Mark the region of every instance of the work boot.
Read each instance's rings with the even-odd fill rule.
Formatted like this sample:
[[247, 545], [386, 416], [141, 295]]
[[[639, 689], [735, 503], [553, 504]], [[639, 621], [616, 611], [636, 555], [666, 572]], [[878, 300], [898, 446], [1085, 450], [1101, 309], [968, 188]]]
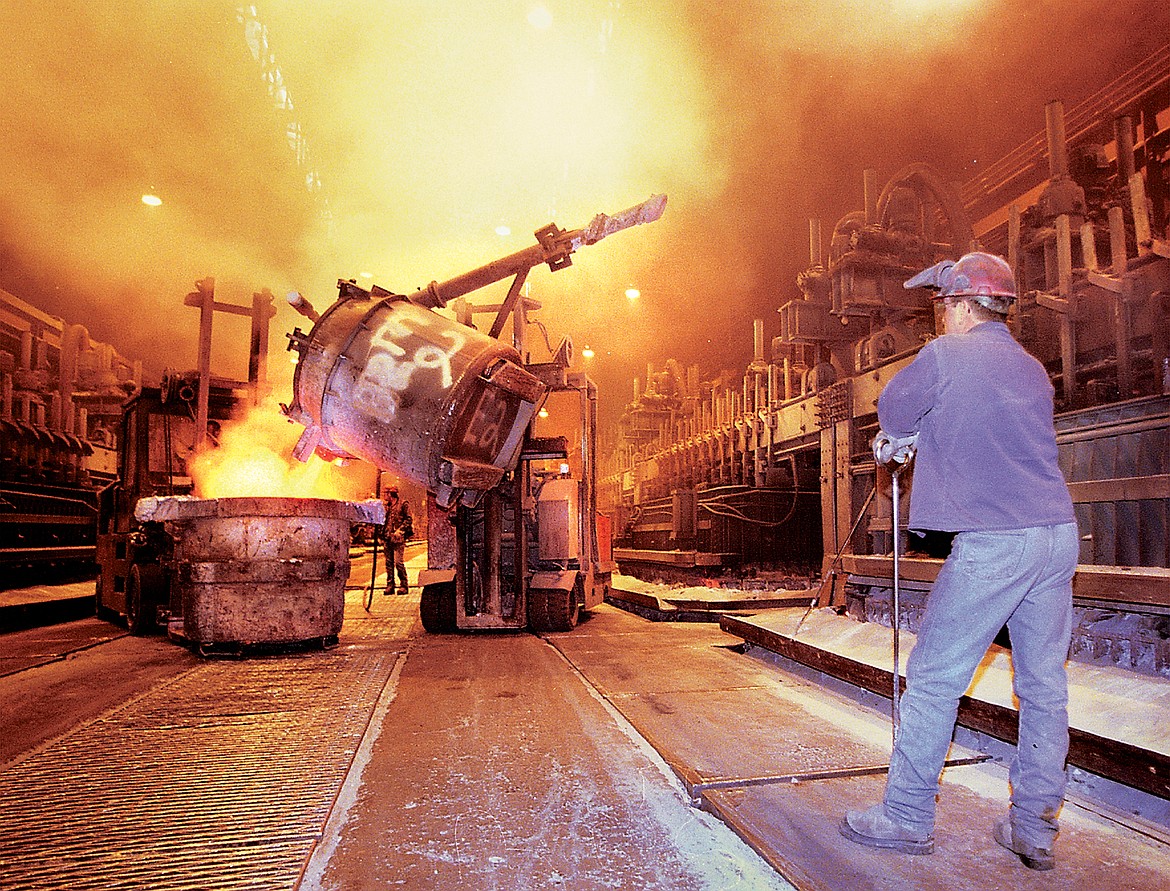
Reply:
[[398, 589], [398, 596], [404, 596], [408, 595], [408, 587], [403, 586]]
[[1002, 846], [1017, 855], [1026, 867], [1034, 870], [1043, 871], [1054, 869], [1055, 864], [1055, 858], [1053, 850], [1036, 847], [1019, 838], [1015, 833], [1009, 817], [1004, 817], [995, 825], [993, 833], [995, 840]]
[[864, 811], [848, 811], [839, 826], [840, 834], [851, 841], [874, 848], [897, 851], [908, 854], [923, 855], [932, 853], [934, 843], [933, 836], [912, 830], [893, 820], [885, 812], [884, 804], [880, 803]]

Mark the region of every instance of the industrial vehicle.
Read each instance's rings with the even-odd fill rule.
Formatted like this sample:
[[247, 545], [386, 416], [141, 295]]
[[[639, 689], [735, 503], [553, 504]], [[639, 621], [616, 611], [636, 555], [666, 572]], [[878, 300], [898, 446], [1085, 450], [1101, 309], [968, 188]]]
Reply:
[[[160, 387], [142, 387], [122, 405], [117, 475], [100, 493], [98, 501], [96, 612], [100, 616], [125, 622], [132, 633], [146, 634], [181, 613], [178, 604], [172, 603], [170, 556], [174, 545], [159, 523], [142, 523], [134, 514], [140, 499], [191, 494], [194, 486], [186, 464], [209, 437], [214, 444], [220, 426], [234, 417], [243, 406], [257, 401], [265, 386], [268, 324], [274, 312], [271, 293], [266, 289], [254, 294], [251, 306], [238, 306], [215, 300], [215, 279], [208, 277], [196, 283], [196, 291], [186, 296], [184, 304], [201, 308], [198, 368], [187, 372], [165, 371]], [[250, 316], [252, 331], [248, 381], [235, 381], [210, 375], [212, 323], [214, 311]]]
[[[123, 407], [118, 473], [116, 479], [101, 491], [98, 503], [97, 560], [100, 569], [95, 592], [98, 616], [125, 622], [133, 634], [145, 634], [166, 620], [170, 607], [170, 586], [164, 561], [172, 545], [159, 524], [142, 524], [134, 517], [135, 507], [141, 498], [165, 495], [190, 495], [194, 486], [186, 465], [195, 448], [200, 381], [196, 375], [168, 375], [160, 387], [142, 387]], [[228, 421], [249, 396], [248, 391], [221, 384], [208, 385], [208, 423], [213, 427]]]
[[[551, 223], [535, 233], [537, 244], [440, 283], [434, 282], [410, 295], [396, 294], [376, 286], [367, 291], [351, 281], [339, 281], [339, 299], [321, 315], [298, 293], [289, 294], [290, 303], [315, 324], [308, 334], [296, 329], [289, 337], [289, 348], [298, 354], [293, 403], [284, 412], [306, 428], [294, 453], [303, 460], [315, 451], [328, 458], [360, 458], [424, 486], [428, 492], [428, 568], [420, 574], [422, 620], [428, 631], [515, 628], [565, 631], [576, 625], [580, 609], [597, 605], [605, 595], [611, 570], [608, 532], [596, 506], [596, 388], [583, 373], [572, 371], [572, 346], [566, 338], [547, 362], [531, 363], [525, 340], [529, 312], [540, 305], [522, 293], [529, 270], [545, 262], [553, 272], [571, 265], [571, 253], [620, 230], [659, 219], [667, 200], [661, 195], [614, 215], [597, 214], [586, 228], [566, 231]], [[548, 399], [575, 403], [574, 448], [567, 435], [535, 436], [533, 422]], [[468, 293], [512, 277], [507, 294], [499, 304], [475, 307], [464, 299]], [[486, 334], [472, 326], [477, 312], [495, 315]], [[510, 315], [513, 320], [511, 346], [499, 339]], [[453, 301], [455, 320], [435, 312]]]
[[[270, 646], [335, 645], [344, 621], [344, 585], [350, 573], [349, 548], [353, 524], [383, 522], [384, 511], [380, 501], [353, 502], [322, 498], [267, 496], [195, 497], [187, 461], [195, 455], [198, 391], [201, 383], [196, 374], [167, 376], [161, 387], [145, 387], [124, 406], [119, 476], [99, 498], [97, 611], [101, 617], [124, 621], [133, 634], [142, 635], [164, 626], [170, 638], [208, 655]], [[252, 389], [216, 380], [208, 386], [206, 430], [214, 442], [219, 427], [239, 418], [240, 410], [252, 401]]]
[[[601, 603], [608, 592], [613, 570], [609, 518], [596, 511], [596, 388], [586, 375], [566, 369], [567, 354], [561, 353], [552, 363], [527, 367], [549, 387], [543, 412], [569, 431], [549, 436], [527, 436], [520, 453], [518, 467], [473, 507], [462, 506], [451, 513], [428, 509], [428, 568], [420, 573], [422, 622], [427, 631], [440, 632], [464, 628], [527, 627], [534, 631], [568, 631], [576, 626], [580, 613]], [[533, 429], [544, 426], [538, 418]]]

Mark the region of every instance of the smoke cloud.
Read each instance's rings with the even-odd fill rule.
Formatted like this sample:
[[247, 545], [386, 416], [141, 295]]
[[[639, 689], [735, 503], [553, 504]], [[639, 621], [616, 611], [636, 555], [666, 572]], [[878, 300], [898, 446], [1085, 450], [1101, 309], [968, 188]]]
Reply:
[[[949, 181], [963, 182], [1043, 128], [1043, 104], [1054, 97], [1073, 105], [1158, 48], [1170, 30], [1170, 6], [1160, 0], [938, 0], [729, 0], [718, 5], [696, 0], [545, 0], [548, 27], [530, 23], [531, 1], [275, 0], [256, 5], [267, 34], [257, 31], [248, 5], [204, 0], [126, 0], [118, 4], [11, 0], [0, 9], [0, 49], [5, 59], [0, 104], [0, 287], [90, 330], [157, 374], [165, 366], [194, 367], [197, 313], [181, 303], [197, 278], [216, 276], [218, 300], [248, 304], [253, 290], [302, 291], [322, 309], [334, 298], [336, 279], [359, 277], [398, 292], [440, 281], [531, 244], [531, 232], [551, 221], [572, 229], [662, 191], [670, 196], [664, 219], [581, 251], [565, 271], [534, 270], [528, 281], [553, 345], [564, 334], [597, 352], [587, 367], [600, 384], [603, 415], [616, 415], [649, 361], [699, 362], [706, 376], [750, 360], [752, 318], [763, 318], [770, 338], [779, 305], [796, 295], [795, 276], [807, 263], [807, 220], [819, 217], [826, 229], [862, 203], [862, 170], [875, 167], [883, 181], [910, 162], [929, 162]], [[243, 377], [247, 353], [246, 325], [216, 317], [217, 369]], [[272, 348], [302, 320], [283, 306], [272, 324]], [[285, 402], [290, 367], [274, 352], [269, 374]], [[163, 198], [159, 208], [140, 203], [145, 191]], [[631, 284], [643, 292], [636, 302], [622, 295]], [[285, 90], [293, 108], [276, 106]]]

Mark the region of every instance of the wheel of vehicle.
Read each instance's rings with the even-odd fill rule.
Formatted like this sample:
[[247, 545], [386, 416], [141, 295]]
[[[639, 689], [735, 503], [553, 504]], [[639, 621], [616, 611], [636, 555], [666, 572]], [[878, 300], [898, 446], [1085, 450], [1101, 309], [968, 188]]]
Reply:
[[560, 589], [528, 589], [528, 622], [530, 630], [537, 632], [564, 632], [573, 630], [579, 624], [580, 606], [576, 588], [567, 591]]
[[422, 588], [420, 596], [420, 616], [424, 629], [430, 633], [448, 633], [456, 630], [456, 585], [452, 582], [428, 585]]
[[163, 602], [166, 589], [165, 574], [161, 566], [154, 564], [136, 564], [131, 567], [127, 581], [126, 600], [126, 619], [128, 630], [134, 635], [139, 636], [152, 633], [157, 628], [157, 608]]

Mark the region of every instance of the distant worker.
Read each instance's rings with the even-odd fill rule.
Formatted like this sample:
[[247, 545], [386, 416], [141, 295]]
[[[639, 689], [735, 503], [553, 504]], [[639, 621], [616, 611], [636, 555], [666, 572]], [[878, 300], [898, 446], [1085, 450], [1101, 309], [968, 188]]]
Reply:
[[387, 568], [387, 579], [384, 594], [390, 594], [396, 574], [399, 585], [397, 594], [407, 595], [409, 585], [407, 571], [405, 565], [405, 544], [414, 534], [412, 516], [409, 503], [400, 499], [397, 486], [390, 486], [385, 492], [386, 508], [386, 519], [381, 531], [385, 549]]
[[1014, 690], [1019, 703], [1018, 747], [1010, 769], [1010, 812], [993, 827], [994, 839], [1031, 869], [1051, 870], [1065, 788], [1068, 735], [1066, 662], [1072, 623], [1072, 580], [1078, 556], [1078, 536], [1071, 498], [1058, 463], [1053, 418], [1053, 388], [1042, 365], [1014, 340], [1004, 320], [1016, 295], [1012, 269], [1000, 256], [971, 252], [958, 260], [941, 262], [910, 279], [904, 286], [932, 288], [942, 304], [945, 335], [929, 342], [885, 388], [878, 401], [879, 435], [874, 452], [880, 461], [906, 461], [913, 446], [917, 451], [909, 514], [910, 530], [955, 532], [952, 549], [933, 584], [907, 669], [907, 683], [883, 801], [865, 811], [849, 811], [840, 825], [841, 835], [863, 845], [915, 854], [932, 852], [936, 798], [960, 700], [997, 633], [1006, 624], [1010, 634]]

